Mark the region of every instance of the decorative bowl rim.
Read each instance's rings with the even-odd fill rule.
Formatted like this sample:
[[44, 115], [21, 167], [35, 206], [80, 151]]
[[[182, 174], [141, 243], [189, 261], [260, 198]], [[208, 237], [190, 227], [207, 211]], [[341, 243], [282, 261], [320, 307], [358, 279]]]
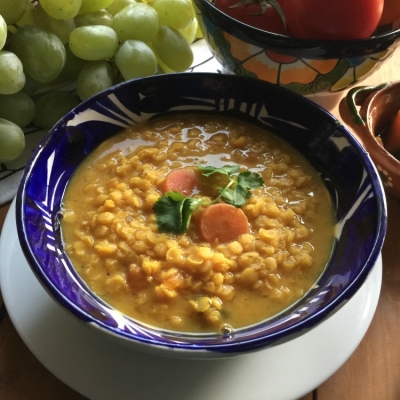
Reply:
[[[34, 167], [35, 163], [41, 152], [49, 142], [54, 132], [61, 127], [74, 116], [76, 112], [89, 108], [91, 104], [100, 101], [121, 88], [135, 86], [139, 82], [144, 81], [157, 82], [157, 80], [179, 79], [188, 80], [221, 77], [218, 79], [245, 81], [250, 80], [267, 87], [273, 87], [277, 90], [285, 92], [290, 96], [312, 104], [336, 124], [345, 133], [346, 138], [362, 157], [364, 167], [371, 173], [377, 171], [368, 155], [359, 143], [347, 129], [332, 115], [321, 107], [302, 96], [268, 82], [261, 82], [253, 78], [211, 73], [177, 73], [171, 78], [167, 75], [161, 75], [124, 82], [110, 88], [84, 101], [67, 114], [52, 128], [32, 155], [24, 171], [18, 191], [16, 200], [17, 230], [23, 252], [33, 270], [46, 290], [62, 304], [67, 310], [71, 312], [81, 320], [104, 330], [112, 335], [124, 338], [129, 342], [134, 342], [166, 349], [189, 351], [193, 353], [214, 351], [218, 353], [234, 353], [236, 347], [246, 345], [256, 346], [263, 345], [265, 338], [254, 338], [245, 342], [218, 343], [217, 345], [205, 345], [201, 343], [171, 343], [161, 342], [152, 339], [133, 337], [125, 332], [110, 326], [90, 316], [74, 304], [50, 282], [32, 251], [28, 243], [26, 228], [24, 222], [24, 211], [26, 186], [28, 185], [30, 173]], [[336, 310], [355, 294], [361, 283], [365, 281], [380, 254], [381, 248], [386, 231], [386, 205], [383, 190], [378, 180], [373, 179], [374, 192], [382, 194], [377, 199], [379, 214], [372, 250], [356, 278], [347, 286], [346, 290], [323, 307], [307, 318], [284, 330], [270, 335], [269, 340], [278, 337], [284, 337], [292, 331], [302, 327], [313, 326], [319, 323], [329, 314]], [[221, 338], [221, 334], [216, 334], [215, 337]], [[278, 344], [283, 341], [279, 341], [272, 344]]]
[[207, 16], [212, 22], [221, 27], [233, 36], [237, 36], [256, 45], [264, 44], [272, 49], [280, 50], [285, 53], [300, 52], [306, 49], [312, 50], [320, 48], [324, 48], [333, 58], [341, 56], [356, 56], [378, 53], [385, 50], [400, 37], [400, 27], [362, 39], [333, 40], [323, 39], [310, 39], [298, 38], [267, 31], [248, 25], [229, 16], [219, 9], [209, 0], [194, 0], [195, 5], [199, 8], [201, 12], [207, 11]]

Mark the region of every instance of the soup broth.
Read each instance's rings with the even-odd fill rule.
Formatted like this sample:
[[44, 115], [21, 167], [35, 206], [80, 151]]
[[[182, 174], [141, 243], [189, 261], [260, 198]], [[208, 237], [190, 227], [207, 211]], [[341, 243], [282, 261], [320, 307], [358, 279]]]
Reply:
[[[319, 175], [301, 155], [285, 142], [262, 129], [241, 120], [214, 114], [182, 115], [160, 118], [130, 128], [104, 142], [83, 162], [70, 181], [64, 197], [62, 229], [66, 252], [79, 274], [95, 293], [121, 312], [145, 324], [171, 330], [190, 332], [226, 332], [260, 322], [284, 310], [303, 296], [314, 285], [329, 259], [334, 243], [334, 214], [331, 199]], [[199, 226], [210, 202], [225, 203], [219, 196], [230, 178], [222, 173], [204, 174], [200, 168], [207, 167], [239, 166], [240, 170], [258, 174], [263, 180], [262, 186], [251, 190], [243, 205], [235, 208], [247, 218], [246, 227], [228, 240], [206, 239]], [[186, 231], [181, 233], [162, 232], [154, 205], [166, 195], [164, 186], [168, 175], [174, 170], [191, 170], [196, 183], [184, 197], [200, 200], [200, 206], [193, 211]], [[240, 183], [236, 180], [230, 188]]]

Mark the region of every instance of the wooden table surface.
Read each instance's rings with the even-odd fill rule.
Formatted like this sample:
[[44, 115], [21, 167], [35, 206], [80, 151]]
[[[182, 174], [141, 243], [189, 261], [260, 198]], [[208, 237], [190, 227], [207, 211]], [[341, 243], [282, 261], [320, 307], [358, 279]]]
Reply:
[[[382, 253], [383, 261], [383, 284], [378, 306], [370, 327], [358, 348], [348, 360], [332, 377], [311, 393], [300, 400], [400, 400], [400, 232], [399, 228], [400, 218], [400, 201], [388, 196], [388, 229]], [[9, 319], [6, 309], [0, 295], [0, 400], [81, 400], [86, 399], [68, 387], [51, 374], [48, 370], [39, 363], [22, 341]], [[387, 81], [400, 80], [400, 51], [399, 51], [376, 72], [361, 84], [376, 84]], [[0, 231], [9, 206], [0, 206]], [[330, 111], [338, 117], [337, 104]]]

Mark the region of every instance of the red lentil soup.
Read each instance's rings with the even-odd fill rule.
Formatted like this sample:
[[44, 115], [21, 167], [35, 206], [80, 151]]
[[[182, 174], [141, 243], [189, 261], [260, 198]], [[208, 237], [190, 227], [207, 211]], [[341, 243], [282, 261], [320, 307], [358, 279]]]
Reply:
[[[72, 263], [91, 290], [121, 312], [145, 324], [170, 330], [190, 332], [226, 332], [260, 322], [286, 309], [306, 294], [316, 282], [330, 257], [334, 241], [334, 214], [331, 199], [319, 175], [299, 153], [285, 142], [262, 129], [241, 120], [214, 114], [184, 114], [171, 117], [159, 118], [134, 126], [107, 140], [86, 159], [69, 182], [64, 198], [62, 228], [65, 249]], [[170, 233], [160, 231], [154, 205], [164, 195], [167, 176], [176, 170], [189, 170], [194, 181], [185, 197], [209, 201], [215, 200], [227, 181], [227, 175], [217, 173], [205, 176], [197, 166], [240, 166], [240, 170], [259, 174], [264, 181], [261, 187], [253, 189], [242, 206], [232, 208], [244, 215], [247, 224], [225, 240], [206, 236], [198, 226], [208, 207], [206, 202], [194, 210], [186, 232]], [[218, 219], [221, 212], [215, 212], [215, 227], [222, 224]], [[225, 203], [220, 198], [216, 204]]]

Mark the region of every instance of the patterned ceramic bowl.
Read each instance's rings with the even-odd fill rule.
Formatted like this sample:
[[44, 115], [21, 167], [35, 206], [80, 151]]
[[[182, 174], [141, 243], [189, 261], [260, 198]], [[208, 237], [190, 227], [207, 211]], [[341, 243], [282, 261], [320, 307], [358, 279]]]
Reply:
[[384, 143], [399, 142], [398, 136], [391, 138], [386, 135], [394, 133], [388, 131], [387, 129], [394, 119], [395, 115], [400, 109], [400, 82], [389, 82], [376, 86], [358, 86], [349, 91], [346, 97], [341, 100], [339, 107], [340, 113], [345, 123], [350, 126], [369, 154], [376, 166], [386, 191], [394, 197], [400, 199], [400, 161], [385, 148]]
[[319, 95], [334, 94], [348, 88], [361, 81], [374, 71], [387, 59], [391, 56], [399, 44], [400, 34], [400, 28], [394, 29], [390, 26], [382, 27], [381, 32], [375, 36], [361, 40], [345, 40], [339, 41], [299, 39], [263, 31], [240, 22], [228, 16], [214, 6], [214, 0], [194, 0], [204, 37], [216, 59], [220, 62], [226, 72], [258, 78], [281, 86], [303, 95]]
[[[323, 321], [347, 302], [357, 291], [370, 273], [380, 253], [386, 230], [386, 211], [384, 194], [379, 177], [370, 159], [358, 141], [329, 113], [312, 102], [278, 86], [250, 78], [220, 74], [202, 74], [192, 73], [163, 75], [127, 82], [106, 90], [79, 105], [56, 124], [34, 153], [24, 172], [17, 196], [17, 222], [19, 239], [28, 262], [39, 280], [58, 303], [87, 325], [98, 329], [106, 337], [110, 337], [141, 350], [174, 357], [203, 358], [217, 358], [240, 354], [285, 342], [303, 334]], [[161, 113], [171, 113], [179, 110], [208, 110], [248, 118], [289, 142], [305, 156], [321, 174], [333, 199], [337, 217], [335, 249], [332, 256], [315, 286], [296, 304], [274, 317], [250, 327], [239, 329], [229, 334], [197, 334], [179, 333], [147, 327], [136, 321], [121, 314], [93, 293], [81, 279], [65, 254], [60, 227], [61, 209], [64, 193], [71, 176], [85, 157], [102, 142], [122, 129]]]

